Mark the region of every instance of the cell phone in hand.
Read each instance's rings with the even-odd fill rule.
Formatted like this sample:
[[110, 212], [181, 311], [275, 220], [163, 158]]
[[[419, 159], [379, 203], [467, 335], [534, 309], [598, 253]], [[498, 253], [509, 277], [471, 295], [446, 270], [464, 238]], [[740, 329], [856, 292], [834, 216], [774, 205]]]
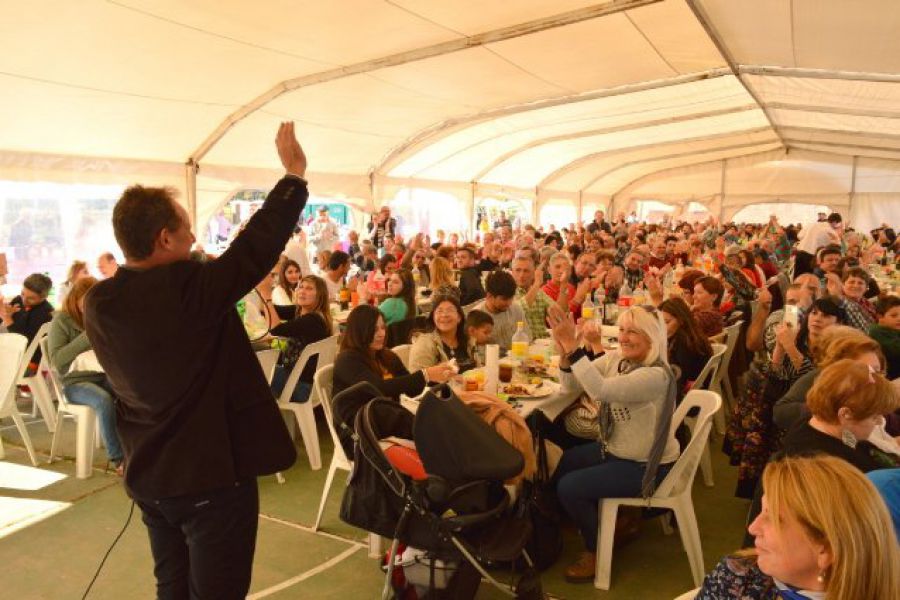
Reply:
[[799, 308], [794, 305], [788, 305], [784, 307], [784, 317], [783, 322], [790, 325], [796, 329], [799, 325]]

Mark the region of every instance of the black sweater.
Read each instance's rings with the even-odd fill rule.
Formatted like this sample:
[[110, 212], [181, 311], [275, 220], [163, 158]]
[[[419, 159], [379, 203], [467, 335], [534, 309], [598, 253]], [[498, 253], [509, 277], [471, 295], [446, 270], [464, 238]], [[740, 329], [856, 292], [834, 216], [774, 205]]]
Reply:
[[461, 270], [460, 275], [459, 287], [461, 294], [460, 303], [464, 306], [479, 301], [485, 297], [485, 291], [482, 284], [481, 277], [481, 271], [476, 267], [471, 267]]
[[808, 420], [803, 420], [791, 428], [785, 436], [782, 442], [782, 447], [785, 454], [789, 456], [818, 453], [834, 456], [843, 459], [865, 473], [880, 467], [868, 453], [870, 446], [868, 442], [860, 441], [855, 448], [851, 448], [838, 439], [819, 431], [811, 426]]
[[411, 375], [398, 356], [392, 353], [387, 369], [392, 377], [386, 379], [381, 373], [377, 373], [367, 366], [364, 357], [357, 351], [340, 351], [336, 357], [334, 364], [333, 385], [332, 395], [334, 396], [355, 384], [364, 381], [372, 384], [385, 396], [398, 400], [401, 394], [415, 396], [422, 392], [426, 383], [424, 375], [421, 370]]

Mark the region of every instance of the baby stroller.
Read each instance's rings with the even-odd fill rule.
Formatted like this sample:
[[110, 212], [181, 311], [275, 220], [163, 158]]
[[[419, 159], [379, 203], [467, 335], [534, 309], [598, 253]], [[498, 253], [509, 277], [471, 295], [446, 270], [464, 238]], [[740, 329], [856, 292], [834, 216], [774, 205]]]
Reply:
[[[336, 426], [352, 436], [354, 464], [342, 502], [341, 517], [347, 523], [392, 539], [382, 599], [410, 597], [394, 576], [395, 560], [400, 543], [424, 551], [424, 562], [429, 570], [426, 598], [460, 600], [474, 597], [482, 577], [511, 598], [543, 599], [537, 572], [527, 567], [512, 591], [490, 575], [481, 562], [513, 564], [520, 557], [531, 564], [524, 548], [531, 534], [530, 521], [509, 511], [510, 500], [502, 482], [522, 471], [524, 463], [522, 455], [470, 410], [445, 385], [425, 392], [415, 415], [393, 400], [381, 398], [378, 390], [368, 383], [359, 383], [333, 398], [333, 412]], [[400, 472], [388, 459], [380, 442], [389, 436], [413, 440], [426, 475], [417, 480]], [[440, 586], [434, 584], [441, 565], [458, 565]]]

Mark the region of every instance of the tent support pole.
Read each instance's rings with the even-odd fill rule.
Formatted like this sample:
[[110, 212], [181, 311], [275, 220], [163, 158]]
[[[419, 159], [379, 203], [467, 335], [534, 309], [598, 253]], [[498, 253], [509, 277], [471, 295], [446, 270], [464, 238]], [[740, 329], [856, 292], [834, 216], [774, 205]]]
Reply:
[[196, 237], [199, 233], [197, 194], [197, 174], [199, 170], [199, 166], [193, 159], [189, 159], [185, 165], [187, 209], [191, 223], [191, 227]]
[[752, 87], [745, 82], [741, 75], [740, 69], [736, 61], [722, 40], [705, 11], [699, 4], [697, 0], [685, 0], [691, 11], [731, 70], [734, 76], [763, 112], [772, 130], [779, 139], [783, 148], [788, 148], [770, 112]]
[[851, 182], [850, 191], [848, 195], [848, 213], [847, 218], [849, 222], [852, 213], [853, 203], [856, 194], [857, 180], [857, 172], [859, 156], [854, 155], [853, 158], [851, 176]]

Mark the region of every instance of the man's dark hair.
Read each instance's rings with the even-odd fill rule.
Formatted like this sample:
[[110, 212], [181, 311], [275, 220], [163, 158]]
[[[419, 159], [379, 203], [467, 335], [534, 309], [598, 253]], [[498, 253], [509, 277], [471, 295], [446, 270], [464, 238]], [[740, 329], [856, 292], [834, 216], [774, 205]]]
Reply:
[[883, 316], [893, 308], [900, 305], [900, 297], [892, 295], [885, 295], [878, 300], [875, 307], [876, 308], [876, 312], [879, 316]]
[[346, 264], [350, 263], [350, 256], [345, 252], [338, 250], [332, 253], [329, 259], [327, 267], [329, 271], [336, 271]]
[[840, 214], [836, 212], [832, 212], [834, 213], [829, 214], [826, 220], [830, 223], [834, 224], [835, 223], [840, 223], [842, 222], [842, 218]]
[[479, 310], [471, 310], [466, 317], [466, 328], [478, 328], [487, 325], [493, 325], [494, 321], [491, 315], [485, 311]]
[[115, 237], [126, 258], [133, 260], [144, 260], [153, 253], [155, 241], [160, 231], [164, 228], [170, 231], [176, 230], [181, 223], [181, 219], [175, 207], [175, 191], [171, 188], [149, 187], [134, 185], [125, 190], [113, 210], [112, 222]]
[[823, 247], [819, 252], [819, 260], [822, 260], [826, 256], [834, 254], [842, 255], [842, 251], [840, 246], [833, 244]]
[[476, 259], [476, 253], [474, 249], [467, 245], [465, 245], [457, 248], [457, 253], [464, 252], [468, 254], [471, 259]]
[[47, 297], [52, 287], [52, 280], [47, 276], [40, 273], [34, 273], [25, 278], [23, 283], [23, 287], [37, 294], [43, 298]]
[[668, 245], [669, 242], [678, 242], [678, 238], [676, 236], [672, 235], [668, 235], [669, 236], [666, 236], [665, 241]]
[[517, 288], [515, 281], [511, 274], [505, 271], [499, 270], [493, 272], [487, 277], [485, 289], [486, 293], [496, 297], [511, 298], [515, 296]]
[[392, 254], [386, 254], [379, 259], [378, 264], [379, 270], [384, 273], [388, 266], [392, 263], [397, 263], [397, 258]]

